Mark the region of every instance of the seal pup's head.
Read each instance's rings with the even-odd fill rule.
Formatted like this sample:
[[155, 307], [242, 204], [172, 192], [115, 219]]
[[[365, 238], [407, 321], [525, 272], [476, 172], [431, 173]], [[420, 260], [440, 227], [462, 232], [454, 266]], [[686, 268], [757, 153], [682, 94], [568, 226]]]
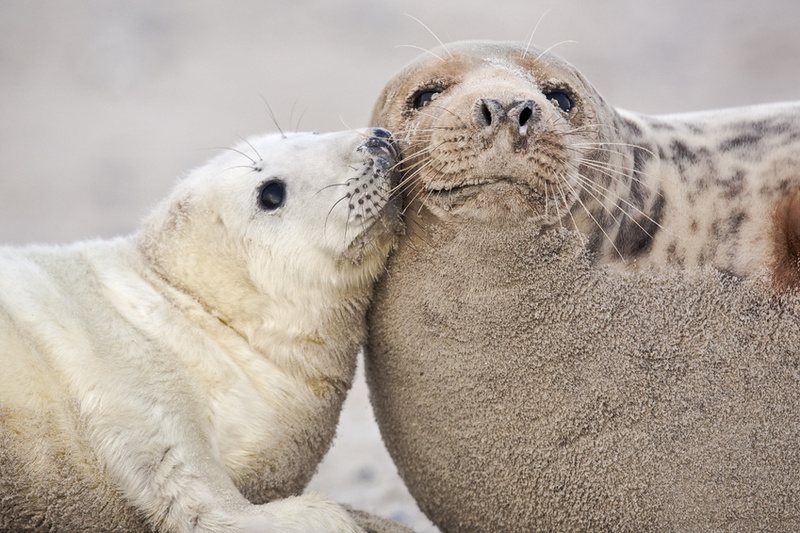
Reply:
[[138, 246], [155, 271], [170, 283], [193, 296], [227, 321], [254, 315], [261, 323], [266, 302], [288, 301], [300, 308], [303, 301], [354, 303], [347, 298], [367, 299], [373, 281], [381, 273], [400, 226], [398, 208], [390, 198], [397, 153], [388, 131], [376, 128], [325, 134], [307, 133], [269, 135], [246, 140], [190, 173], [146, 221], [138, 237]]
[[372, 124], [393, 130], [403, 152], [406, 187], [411, 201], [420, 203], [441, 218], [454, 214], [490, 218], [498, 209], [524, 212], [526, 216], [539, 217], [543, 223], [552, 223], [564, 216], [577, 200], [587, 176], [578, 170], [586, 158], [604, 162], [608, 147], [603, 145], [603, 125], [613, 123], [614, 112], [580, 73], [569, 64], [553, 55], [515, 43], [469, 41], [448, 44], [420, 57], [389, 81], [374, 107]]

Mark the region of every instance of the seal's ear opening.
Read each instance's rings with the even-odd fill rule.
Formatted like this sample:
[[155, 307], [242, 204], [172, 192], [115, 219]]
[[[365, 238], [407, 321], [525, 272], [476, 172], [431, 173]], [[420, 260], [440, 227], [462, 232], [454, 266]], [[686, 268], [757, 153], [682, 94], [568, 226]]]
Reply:
[[774, 253], [773, 270], [773, 281], [779, 288], [800, 287], [800, 191], [795, 191], [780, 201], [774, 213], [773, 240]]

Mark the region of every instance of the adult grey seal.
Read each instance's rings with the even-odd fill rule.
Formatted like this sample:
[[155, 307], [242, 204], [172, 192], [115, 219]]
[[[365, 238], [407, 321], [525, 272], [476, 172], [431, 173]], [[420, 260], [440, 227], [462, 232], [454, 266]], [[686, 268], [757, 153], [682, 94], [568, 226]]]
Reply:
[[800, 104], [787, 104], [667, 117], [643, 116], [612, 108], [577, 70], [553, 55], [512, 43], [469, 42], [449, 44], [421, 57], [389, 82], [374, 108], [373, 124], [392, 128], [403, 152], [408, 232], [391, 258], [369, 314], [367, 373], [376, 414], [387, 446], [420, 508], [444, 531], [648, 531], [793, 530], [800, 527], [800, 301], [786, 287], [796, 283], [800, 247], [796, 189], [800, 186]]

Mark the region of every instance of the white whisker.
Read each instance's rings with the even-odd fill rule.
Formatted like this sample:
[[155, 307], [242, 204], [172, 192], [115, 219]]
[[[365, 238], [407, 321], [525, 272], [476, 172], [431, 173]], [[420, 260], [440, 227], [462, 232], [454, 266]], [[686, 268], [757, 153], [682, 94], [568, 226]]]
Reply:
[[526, 44], [525, 50], [520, 58], [524, 60], [528, 52], [533, 40], [535, 34], [539, 26], [543, 20], [552, 10], [552, 8], [547, 8], [549, 9], [545, 10], [539, 18], [532, 31]]
[[395, 45], [395, 48], [409, 48], [424, 52], [434, 57], [440, 61], [445, 62], [444, 58], [430, 50], [423, 47], [418, 46], [409, 44], [401, 44], [399, 45]]
[[579, 42], [572, 40], [563, 40], [552, 45], [539, 54], [536, 58], [535, 61], [537, 61], [546, 54], [558, 46], [564, 44], [576, 44]]
[[453, 58], [453, 55], [439, 37], [423, 22], [419, 19], [407, 13], [405, 15], [418, 23], [429, 32], [450, 57]]

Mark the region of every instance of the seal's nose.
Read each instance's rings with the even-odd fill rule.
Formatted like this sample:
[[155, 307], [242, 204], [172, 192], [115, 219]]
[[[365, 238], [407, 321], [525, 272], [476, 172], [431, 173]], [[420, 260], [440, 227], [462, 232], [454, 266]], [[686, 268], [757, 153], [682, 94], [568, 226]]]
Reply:
[[390, 139], [393, 137], [392, 136], [391, 132], [383, 128], [372, 128], [372, 136], [386, 139]]
[[503, 127], [508, 124], [516, 136], [522, 137], [527, 134], [528, 127], [538, 119], [538, 107], [533, 100], [514, 100], [509, 103], [505, 104], [496, 99], [486, 98], [481, 98], [476, 101], [473, 117], [475, 123], [486, 135], [494, 135]]
[[395, 144], [390, 131], [382, 128], [372, 128], [370, 131], [370, 136], [364, 145], [372, 153], [383, 151], [390, 158], [394, 160], [398, 157], [398, 150]]
[[373, 169], [380, 175], [385, 177], [391, 186], [395, 186], [399, 180], [399, 172], [397, 168], [397, 163], [400, 157], [400, 152], [394, 141], [390, 131], [382, 128], [371, 128], [368, 132], [370, 136], [362, 145], [360, 150], [365, 150], [372, 157]]

